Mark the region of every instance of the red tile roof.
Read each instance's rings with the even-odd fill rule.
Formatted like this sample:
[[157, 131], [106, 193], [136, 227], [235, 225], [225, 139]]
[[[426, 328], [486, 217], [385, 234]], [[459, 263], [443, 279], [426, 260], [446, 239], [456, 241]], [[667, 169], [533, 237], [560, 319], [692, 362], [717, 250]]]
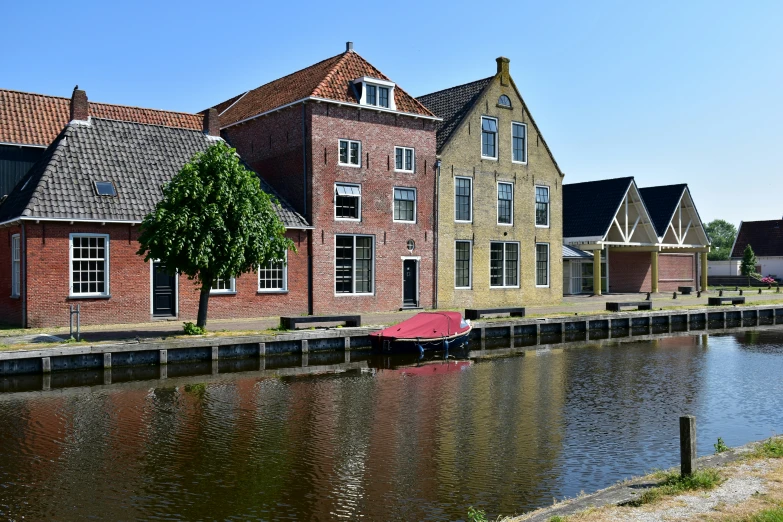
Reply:
[[[70, 113], [70, 98], [44, 95], [0, 89], [0, 143], [9, 143], [48, 146], [57, 136], [69, 121]], [[89, 102], [89, 114], [96, 117], [108, 119], [196, 130], [201, 130], [203, 126], [203, 115], [191, 114], [93, 102]]]
[[[392, 81], [353, 50], [327, 59], [249, 91], [245, 94], [236, 96], [215, 106], [221, 113], [220, 120], [223, 127], [309, 97], [314, 97], [349, 103], [358, 103], [350, 82], [360, 77], [365, 76], [388, 81]], [[398, 86], [394, 89], [397, 111], [430, 117], [434, 116], [427, 108]]]
[[767, 257], [772, 257], [783, 256], [783, 220], [768, 220], [766, 221], [749, 221], [741, 223], [731, 256], [733, 258], [742, 258], [746, 246], [750, 244], [756, 256]]

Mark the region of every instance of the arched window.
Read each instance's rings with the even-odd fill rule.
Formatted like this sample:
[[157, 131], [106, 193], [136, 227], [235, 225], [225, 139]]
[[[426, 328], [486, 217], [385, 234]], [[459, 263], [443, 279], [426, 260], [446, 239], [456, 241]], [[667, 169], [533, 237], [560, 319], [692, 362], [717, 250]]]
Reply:
[[501, 95], [498, 100], [498, 105], [505, 107], [511, 108], [511, 103], [510, 98], [506, 95]]

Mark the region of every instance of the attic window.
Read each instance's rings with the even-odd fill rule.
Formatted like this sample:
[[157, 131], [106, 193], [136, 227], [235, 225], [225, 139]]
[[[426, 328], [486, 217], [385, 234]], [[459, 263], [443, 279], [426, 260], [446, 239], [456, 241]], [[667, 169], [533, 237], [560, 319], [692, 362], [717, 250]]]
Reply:
[[97, 181], [95, 183], [97, 194], [101, 196], [107, 196], [116, 197], [117, 193], [115, 188], [113, 182], [107, 181]]
[[507, 95], [504, 94], [499, 97], [498, 102], [498, 106], [509, 108], [511, 108], [512, 107], [510, 99]]
[[396, 106], [394, 98], [394, 92], [395, 84], [387, 80], [383, 80], [369, 77], [362, 77], [353, 81], [359, 98], [359, 104], [387, 109], [396, 110]]

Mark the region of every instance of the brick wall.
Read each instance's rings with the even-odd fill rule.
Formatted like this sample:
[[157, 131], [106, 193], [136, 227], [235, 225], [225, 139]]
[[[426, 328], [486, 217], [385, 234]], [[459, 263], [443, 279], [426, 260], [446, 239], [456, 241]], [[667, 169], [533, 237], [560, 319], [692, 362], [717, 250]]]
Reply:
[[17, 226], [13, 226], [4, 229], [0, 229], [0, 324], [16, 325], [20, 325], [22, 321], [22, 298], [11, 298], [12, 284], [11, 259], [11, 237], [15, 234], [20, 234], [20, 245], [21, 243], [21, 227]]
[[664, 292], [676, 291], [678, 286], [697, 286], [696, 275], [696, 254], [659, 254], [659, 291]]
[[[109, 324], [147, 322], [151, 320], [151, 267], [138, 254], [138, 228], [125, 225], [96, 225], [51, 223], [27, 224], [27, 311], [29, 327], [64, 326], [68, 324], [68, 308], [70, 304], [80, 304], [82, 309], [81, 322], [85, 324]], [[295, 242], [299, 253], [288, 252], [288, 292], [280, 294], [257, 294], [257, 274], [251, 273], [238, 278], [236, 284], [236, 293], [232, 295], [213, 295], [210, 299], [208, 318], [212, 319], [225, 318], [245, 318], [305, 313], [307, 309], [307, 232], [290, 231], [286, 234]], [[69, 237], [70, 233], [96, 233], [109, 235], [109, 270], [110, 298], [69, 299]], [[178, 285], [179, 320], [194, 320], [197, 313], [199, 292], [197, 287], [184, 276], [179, 276]], [[10, 261], [10, 255], [0, 249], [1, 258]]]
[[[613, 250], [609, 252], [609, 292], [651, 292], [651, 280], [652, 272], [650, 252], [625, 252]], [[675, 291], [678, 286], [696, 286], [695, 254], [666, 254], [660, 253], [659, 258], [659, 292]]]

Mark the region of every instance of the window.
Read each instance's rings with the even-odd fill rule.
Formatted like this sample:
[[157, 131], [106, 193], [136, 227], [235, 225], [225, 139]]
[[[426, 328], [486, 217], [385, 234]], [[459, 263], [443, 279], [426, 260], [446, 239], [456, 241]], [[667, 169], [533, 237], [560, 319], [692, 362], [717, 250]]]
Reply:
[[212, 294], [224, 294], [235, 293], [235, 278], [232, 277], [228, 279], [218, 278], [213, 282], [210, 292]]
[[109, 236], [96, 234], [71, 234], [71, 296], [108, 296], [109, 292], [108, 276], [109, 264]]
[[490, 242], [490, 287], [519, 287], [518, 275], [519, 271], [519, 243]]
[[376, 95], [377, 91], [377, 87], [373, 85], [367, 85], [366, 87], [367, 91], [366, 96], [366, 100], [368, 105], [377, 105], [377, 99]]
[[361, 214], [361, 185], [343, 184], [339, 183], [335, 185], [335, 218], [342, 220], [360, 220]]
[[341, 165], [361, 167], [361, 142], [350, 140], [339, 140], [339, 164]]
[[472, 222], [472, 178], [467, 178], [457, 177], [455, 180], [455, 220], [462, 222]]
[[500, 182], [498, 183], [497, 208], [498, 215], [497, 219], [499, 224], [513, 224], [513, 184]]
[[410, 172], [414, 172], [414, 149], [402, 147], [395, 147], [395, 170], [399, 171]]
[[382, 107], [389, 108], [389, 87], [378, 87], [378, 105]]
[[471, 241], [455, 241], [455, 288], [471, 288], [471, 267]]
[[498, 100], [498, 105], [502, 107], [510, 108], [512, 107], [510, 99], [507, 95], [501, 95]]
[[107, 181], [96, 181], [95, 184], [96, 190], [98, 195], [103, 196], [109, 196], [116, 197], [117, 193], [113, 182]]
[[20, 297], [21, 275], [21, 260], [20, 237], [19, 233], [11, 236], [11, 248], [12, 274], [11, 297]]
[[407, 188], [394, 188], [394, 221], [409, 222], [415, 222], [416, 200], [416, 190]]
[[535, 216], [535, 225], [538, 227], [549, 227], [549, 187], [537, 186], [535, 188], [536, 193]]
[[373, 289], [373, 236], [359, 236], [337, 235], [336, 239], [335, 292], [339, 294], [350, 293], [356, 294], [365, 293], [372, 293]]
[[497, 119], [486, 117], [482, 117], [481, 121], [482, 123], [482, 157], [485, 158], [497, 159]]
[[354, 79], [353, 83], [356, 88], [356, 93], [359, 98], [359, 103], [363, 105], [396, 110], [396, 105], [394, 101], [394, 92], [395, 84], [387, 80], [366, 76]]
[[389, 108], [389, 87], [377, 86], [370, 84], [366, 84], [366, 104], [369, 105]]
[[536, 243], [536, 287], [549, 287], [549, 244], [545, 243]]
[[259, 268], [258, 273], [258, 292], [278, 292], [287, 291], [287, 266], [285, 260], [274, 260], [269, 262], [265, 265]]
[[526, 129], [526, 125], [524, 124], [514, 122], [512, 125], [512, 162], [525, 163], [527, 162], [527, 148]]

